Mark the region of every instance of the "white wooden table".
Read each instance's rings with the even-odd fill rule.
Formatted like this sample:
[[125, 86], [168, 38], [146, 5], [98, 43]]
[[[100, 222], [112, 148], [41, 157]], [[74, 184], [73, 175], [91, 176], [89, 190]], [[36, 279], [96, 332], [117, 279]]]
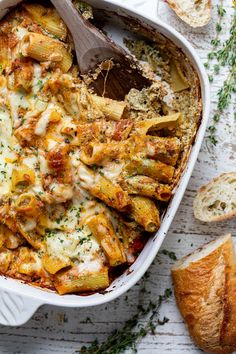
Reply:
[[[170, 270], [172, 262], [168, 257], [162, 255], [157, 257], [150, 269], [150, 275], [148, 279], [143, 279], [124, 296], [106, 305], [85, 309], [70, 309], [47, 306], [40, 308], [31, 320], [25, 326], [13, 328], [0, 326], [0, 354], [7, 353], [33, 354], [72, 353], [83, 345], [88, 344], [96, 338], [103, 341], [111, 331], [121, 327], [123, 322], [131, 317], [136, 311], [137, 305], [142, 302], [147, 303], [151, 300], [155, 300], [167, 287], [171, 287]], [[193, 216], [192, 203], [197, 190], [200, 186], [211, 178], [223, 172], [236, 170], [235, 164], [236, 158], [236, 131], [232, 105], [228, 113], [222, 116], [219, 126], [219, 144], [214, 148], [210, 148], [205, 140], [185, 196], [162, 248], [175, 252], [177, 257], [181, 257], [205, 242], [209, 241], [222, 234], [230, 232], [236, 237], [236, 220], [210, 225], [206, 225], [195, 220]], [[195, 354], [200, 352], [192, 343], [175, 304], [174, 297], [168, 303], [164, 304], [161, 310], [161, 314], [169, 318], [169, 322], [163, 326], [158, 326], [155, 335], [150, 335], [143, 339], [139, 346], [138, 354], [160, 354], [170, 352], [174, 354], [187, 353]], [[206, 27], [198, 30], [192, 29], [180, 21], [174, 14], [161, 0], [159, 8], [162, 18], [186, 36], [196, 49], [202, 60], [206, 60], [207, 54], [211, 47], [210, 42], [214, 34], [215, 29], [217, 0], [213, 2], [214, 7], [213, 22]], [[212, 113], [216, 100], [216, 94], [226, 75], [225, 71], [212, 83]], [[223, 26], [225, 39], [228, 32], [230, 15], [233, 11], [231, 0], [224, 0], [227, 11]], [[155, 0], [116, 0], [130, 3], [141, 7], [146, 6]], [[140, 291], [144, 286], [148, 292], [144, 294]]]

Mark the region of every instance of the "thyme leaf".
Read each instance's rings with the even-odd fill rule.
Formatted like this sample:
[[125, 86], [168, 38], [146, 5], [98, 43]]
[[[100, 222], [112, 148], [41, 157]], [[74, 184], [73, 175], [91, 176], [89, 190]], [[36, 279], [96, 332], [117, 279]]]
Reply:
[[211, 40], [212, 49], [211, 50], [208, 54], [207, 58], [207, 62], [204, 65], [207, 69], [210, 68], [211, 61], [215, 58], [216, 54], [215, 51], [220, 44], [221, 43], [220, 38], [220, 34], [222, 30], [222, 25], [223, 17], [225, 16], [226, 12], [224, 8], [223, 7], [223, 0], [220, 0], [219, 5], [217, 5], [217, 9], [218, 19], [216, 25], [216, 33], [215, 38]]
[[223, 113], [228, 107], [231, 101], [232, 95], [236, 93], [236, 56], [235, 54], [234, 62], [230, 69], [226, 79], [223, 84], [222, 89], [221, 87], [217, 93], [218, 98], [217, 109], [213, 117], [213, 122], [211, 123], [213, 124], [208, 127], [208, 131], [209, 135], [207, 137], [211, 142], [214, 145], [216, 145], [218, 141], [216, 137], [216, 133], [217, 129], [216, 126], [217, 124], [220, 120], [221, 116]]
[[177, 259], [175, 252], [167, 250], [168, 249], [164, 249], [160, 251], [159, 254], [162, 254], [167, 256], [172, 260], [176, 261]]
[[[171, 289], [166, 289], [163, 295], [159, 296], [157, 303], [150, 302], [148, 306], [144, 309], [142, 306], [138, 306], [138, 311], [132, 318], [125, 322], [124, 326], [120, 330], [116, 330], [112, 332], [104, 342], [99, 343], [97, 339], [88, 347], [82, 347], [78, 352], [81, 354], [119, 354], [124, 353], [128, 349], [133, 350], [133, 353], [137, 353], [137, 347], [139, 340], [146, 336], [148, 333], [155, 334], [155, 329], [157, 324], [163, 325], [169, 321], [169, 319], [165, 317], [162, 319], [155, 319], [159, 314], [159, 310], [162, 304], [166, 301], [171, 297], [172, 293]], [[144, 319], [148, 320], [145, 325], [141, 325], [139, 321]]]
[[236, 8], [235, 8], [231, 23], [230, 33], [229, 37], [222, 45], [220, 49], [217, 49], [220, 43], [219, 34], [222, 28], [222, 19], [226, 13], [225, 9], [223, 7], [223, 0], [221, 0], [218, 6], [218, 21], [216, 25], [216, 36], [211, 42], [213, 47], [212, 51], [208, 55], [208, 59], [204, 66], [208, 69], [210, 69], [210, 64], [211, 60], [215, 59], [217, 63], [213, 65], [213, 70], [209, 74], [209, 81], [212, 82], [214, 78], [214, 76], [220, 73], [220, 67], [228, 65], [229, 71], [225, 81], [224, 80], [223, 86], [219, 89], [217, 93], [218, 99], [216, 110], [212, 120], [212, 124], [208, 127], [208, 139], [212, 145], [216, 145], [218, 141], [216, 137], [217, 125], [223, 113], [227, 109], [231, 102], [232, 97], [236, 92]]

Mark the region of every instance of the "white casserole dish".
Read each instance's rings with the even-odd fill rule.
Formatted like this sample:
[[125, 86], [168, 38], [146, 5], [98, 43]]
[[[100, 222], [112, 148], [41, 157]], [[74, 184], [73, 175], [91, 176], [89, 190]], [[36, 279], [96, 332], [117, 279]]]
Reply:
[[[39, 306], [46, 304], [61, 306], [76, 307], [84, 307], [102, 304], [110, 301], [118, 297], [130, 288], [143, 276], [155, 257], [165, 237], [183, 196], [188, 183], [199, 152], [207, 125], [210, 107], [210, 93], [208, 79], [204, 68], [195, 51], [185, 38], [168, 25], [157, 18], [156, 11], [156, 1], [143, 0], [143, 2], [136, 0], [129, 1], [130, 5], [126, 5], [127, 1], [117, 0], [87, 0], [87, 2], [98, 8], [114, 11], [123, 15], [135, 18], [146, 24], [170, 39], [179, 47], [180, 47], [192, 63], [200, 79], [203, 108], [202, 120], [197, 133], [196, 140], [192, 148], [189, 160], [173, 198], [162, 221], [161, 227], [155, 236], [151, 237], [143, 250], [135, 262], [128, 271], [114, 281], [104, 294], [98, 293], [86, 296], [72, 295], [65, 295], [61, 296], [55, 293], [31, 286], [10, 278], [0, 277], [0, 324], [16, 326], [23, 324], [32, 316]], [[10, 6], [16, 5], [21, 0], [0, 0], [0, 17], [6, 14], [6, 9]], [[122, 33], [118, 31], [114, 30], [113, 35], [113, 39], [120, 41], [122, 37]]]

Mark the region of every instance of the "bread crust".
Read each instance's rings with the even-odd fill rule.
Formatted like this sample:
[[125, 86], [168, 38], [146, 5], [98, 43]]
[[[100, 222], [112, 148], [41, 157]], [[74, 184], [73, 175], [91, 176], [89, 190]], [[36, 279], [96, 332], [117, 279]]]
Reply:
[[[201, 0], [196, 3], [197, 4], [188, 11], [184, 10], [184, 6], [180, 6], [185, 2], [189, 2], [189, 0], [165, 0], [175, 13], [185, 22], [192, 27], [200, 27], [204, 26], [209, 23], [209, 22], [211, 18], [211, 9], [212, 7], [211, 0]], [[203, 2], [205, 7], [201, 10], [203, 11], [198, 11], [198, 2]]]
[[227, 178], [230, 179], [236, 179], [236, 172], [232, 172], [228, 173], [224, 173], [219, 176], [215, 178], [207, 184], [201, 187], [198, 192], [197, 195], [194, 200], [193, 205], [194, 214], [196, 218], [202, 221], [209, 222], [215, 222], [227, 220], [236, 217], [236, 209], [231, 212], [226, 213], [222, 215], [215, 216], [211, 215], [213, 216], [211, 218], [207, 217], [205, 213], [200, 211], [201, 207], [200, 205], [203, 198], [211, 188], [223, 181], [223, 180]]
[[[236, 258], [231, 236], [227, 234], [223, 243], [207, 255], [202, 257], [198, 260], [191, 262], [185, 267], [181, 267], [181, 262], [172, 268], [172, 274], [174, 285], [176, 301], [180, 311], [188, 327], [190, 334], [195, 342], [200, 348], [209, 353], [227, 354], [236, 350]], [[213, 243], [211, 242], [205, 248], [211, 247]], [[184, 258], [187, 262], [191, 255]], [[198, 252], [203, 250], [199, 248]]]

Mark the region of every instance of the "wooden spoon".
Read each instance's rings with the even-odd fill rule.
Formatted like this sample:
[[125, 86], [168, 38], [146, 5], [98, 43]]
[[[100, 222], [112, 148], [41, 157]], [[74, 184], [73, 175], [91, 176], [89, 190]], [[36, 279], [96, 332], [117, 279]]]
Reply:
[[70, 0], [51, 0], [51, 1], [68, 27], [72, 35], [74, 42], [78, 64], [82, 75], [90, 75], [96, 71], [101, 63], [109, 60], [111, 69], [102, 71], [92, 83], [92, 87], [98, 95], [107, 97], [119, 100], [123, 100], [126, 94], [133, 88], [140, 90], [145, 87], [150, 86], [150, 81], [142, 75], [142, 72], [135, 60], [120, 47], [117, 45], [101, 31], [94, 26], [81, 15], [77, 11]]

